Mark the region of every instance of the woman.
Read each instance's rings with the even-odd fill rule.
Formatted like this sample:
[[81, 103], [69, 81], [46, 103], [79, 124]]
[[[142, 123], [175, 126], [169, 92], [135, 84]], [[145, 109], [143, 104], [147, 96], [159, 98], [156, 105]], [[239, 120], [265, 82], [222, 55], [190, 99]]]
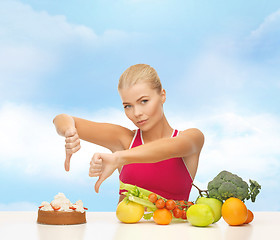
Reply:
[[[99, 193], [99, 188], [102, 182], [118, 169], [121, 181], [147, 189], [169, 199], [180, 200], [188, 200], [193, 180], [196, 174], [200, 153], [204, 143], [204, 136], [200, 130], [194, 128], [185, 130], [180, 132], [170, 126], [165, 116], [163, 108], [166, 98], [166, 93], [162, 86], [157, 73], [153, 68], [145, 64], [137, 64], [128, 68], [121, 76], [119, 81], [118, 90], [123, 103], [125, 114], [135, 125], [138, 129], [133, 131], [124, 127], [115, 124], [101, 123], [94, 122], [64, 114], [61, 114], [55, 117], [54, 122], [58, 133], [66, 138], [66, 151], [65, 170], [69, 171], [71, 155], [80, 149], [80, 139], [99, 145], [111, 150], [112, 154], [106, 153], [95, 153], [91, 159], [89, 173], [89, 177], [99, 177], [95, 185], [95, 191]], [[120, 202], [124, 196], [120, 194]]]

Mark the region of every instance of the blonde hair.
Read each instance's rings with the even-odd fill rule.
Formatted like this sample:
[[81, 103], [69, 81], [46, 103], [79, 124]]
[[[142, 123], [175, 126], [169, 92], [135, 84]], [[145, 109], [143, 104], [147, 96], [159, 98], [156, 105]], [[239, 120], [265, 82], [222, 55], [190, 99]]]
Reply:
[[155, 69], [150, 66], [146, 64], [137, 64], [131, 66], [123, 72], [119, 80], [118, 89], [119, 90], [125, 88], [130, 87], [138, 83], [143, 82], [150, 84], [151, 88], [157, 90], [159, 93], [162, 89], [162, 85], [159, 77]]

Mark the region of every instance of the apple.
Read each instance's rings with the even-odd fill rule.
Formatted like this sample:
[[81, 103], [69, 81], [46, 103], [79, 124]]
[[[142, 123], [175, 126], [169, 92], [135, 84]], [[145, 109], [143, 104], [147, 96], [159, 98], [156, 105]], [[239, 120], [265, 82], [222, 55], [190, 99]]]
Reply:
[[137, 203], [130, 201], [128, 201], [125, 199], [118, 204], [116, 211], [116, 215], [118, 219], [122, 222], [127, 223], [135, 223], [139, 221], [143, 217], [144, 213], [144, 206]]
[[203, 227], [205, 227], [213, 223], [214, 219], [214, 214], [211, 207], [209, 205], [203, 204], [195, 204], [191, 206], [190, 206], [187, 211], [187, 218], [190, 224], [194, 226]]
[[196, 203], [199, 204], [205, 204], [211, 207], [213, 211], [214, 215], [214, 221], [213, 223], [217, 222], [221, 217], [222, 216], [221, 212], [222, 204], [223, 204], [220, 200], [213, 198], [201, 197], [197, 199]]

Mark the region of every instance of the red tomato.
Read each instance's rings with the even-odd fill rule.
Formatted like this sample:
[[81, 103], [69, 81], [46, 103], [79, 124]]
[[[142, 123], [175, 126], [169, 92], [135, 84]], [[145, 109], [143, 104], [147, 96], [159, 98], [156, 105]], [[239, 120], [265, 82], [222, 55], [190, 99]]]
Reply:
[[178, 207], [181, 209], [186, 209], [187, 207], [186, 201], [182, 200], [178, 201]]
[[160, 209], [165, 207], [165, 201], [162, 199], [158, 199], [156, 202], [156, 206], [159, 210]]
[[194, 203], [189, 201], [187, 203], [187, 207], [189, 207], [193, 205], [194, 205]]
[[182, 210], [177, 207], [174, 209], [173, 210], [173, 214], [175, 218], [181, 218], [183, 213], [181, 212], [184, 210]]
[[157, 195], [154, 193], [150, 193], [152, 194], [149, 194], [148, 198], [150, 202], [155, 203], [157, 200]]
[[167, 200], [166, 203], [166, 208], [169, 210], [173, 210], [176, 206], [176, 202], [173, 200]]
[[187, 211], [182, 210], [182, 214], [181, 218], [183, 219], [187, 219], [186, 212]]
[[186, 205], [184, 201], [185, 200], [180, 200], [179, 202], [181, 206], [182, 206]]

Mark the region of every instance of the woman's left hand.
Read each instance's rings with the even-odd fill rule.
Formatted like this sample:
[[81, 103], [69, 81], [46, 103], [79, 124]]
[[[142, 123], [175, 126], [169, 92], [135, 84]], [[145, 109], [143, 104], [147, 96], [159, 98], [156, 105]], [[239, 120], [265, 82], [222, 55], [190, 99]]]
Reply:
[[98, 194], [99, 188], [103, 181], [113, 174], [114, 171], [119, 167], [117, 163], [117, 157], [115, 153], [111, 154], [105, 153], [95, 153], [92, 158], [90, 163], [89, 176], [92, 177], [99, 177], [95, 185], [95, 190]]

